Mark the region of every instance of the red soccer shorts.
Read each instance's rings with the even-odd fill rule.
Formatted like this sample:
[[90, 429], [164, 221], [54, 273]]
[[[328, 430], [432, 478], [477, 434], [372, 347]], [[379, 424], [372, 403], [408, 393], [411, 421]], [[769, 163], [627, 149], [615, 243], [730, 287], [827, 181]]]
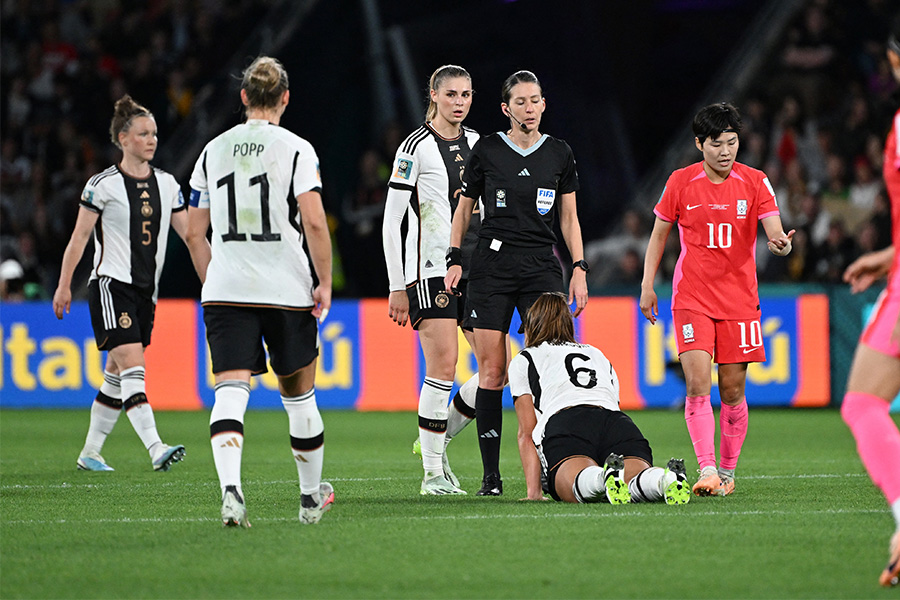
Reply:
[[687, 310], [673, 310], [673, 317], [678, 354], [691, 350], [704, 350], [712, 356], [717, 364], [765, 362], [766, 358], [763, 343], [761, 324], [759, 319], [743, 320], [716, 320], [698, 312]]

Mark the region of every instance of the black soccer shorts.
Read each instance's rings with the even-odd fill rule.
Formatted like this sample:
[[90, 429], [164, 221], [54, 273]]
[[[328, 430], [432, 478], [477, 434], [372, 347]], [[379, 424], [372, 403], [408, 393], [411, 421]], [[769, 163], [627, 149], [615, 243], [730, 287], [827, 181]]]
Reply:
[[423, 319], [456, 319], [458, 323], [461, 322], [465, 304], [464, 299], [466, 286], [465, 281], [461, 281], [457, 288], [458, 296], [451, 291], [444, 290], [444, 277], [434, 277], [423, 280], [417, 281], [405, 289], [409, 300], [409, 316], [412, 327], [417, 331]]
[[155, 305], [151, 296], [142, 292], [135, 286], [104, 276], [89, 282], [89, 307], [93, 331], [98, 349], [107, 351], [124, 344], [140, 343], [146, 348], [150, 343], [155, 314]]

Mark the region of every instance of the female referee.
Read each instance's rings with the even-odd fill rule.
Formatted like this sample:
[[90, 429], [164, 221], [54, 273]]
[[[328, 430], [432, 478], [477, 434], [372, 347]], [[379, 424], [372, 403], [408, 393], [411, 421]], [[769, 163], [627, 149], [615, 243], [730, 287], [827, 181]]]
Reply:
[[[461, 126], [471, 107], [473, 93], [471, 76], [463, 67], [445, 64], [432, 74], [429, 84], [429, 103], [424, 124], [408, 136], [398, 149], [388, 191], [383, 224], [383, 241], [390, 286], [389, 317], [401, 327], [409, 321], [418, 332], [426, 364], [426, 371], [418, 403], [419, 442], [423, 461], [424, 477], [419, 490], [422, 495], [465, 494], [449, 466], [444, 443], [475, 416], [459, 392], [448, 410], [448, 399], [453, 383], [458, 355], [457, 325], [463, 320], [464, 298], [445, 291], [443, 278], [446, 273], [445, 256], [453, 211], [458, 201], [462, 173], [471, 149], [479, 137], [475, 131]], [[401, 239], [401, 224], [405, 215], [409, 218], [409, 226], [405, 241]], [[477, 219], [472, 221], [472, 228], [477, 230]], [[476, 237], [471, 231], [466, 239]]]
[[108, 352], [103, 382], [92, 405], [88, 434], [77, 463], [79, 469], [95, 471], [113, 471], [99, 453], [124, 408], [133, 427], [150, 454], [153, 468], [163, 472], [185, 455], [184, 445], [165, 445], [159, 437], [152, 409], [146, 396], [144, 350], [150, 343], [160, 276], [162, 271], [170, 224], [184, 240], [187, 232], [187, 213], [180, 187], [173, 176], [151, 165], [157, 146], [157, 127], [153, 115], [126, 94], [116, 102], [110, 128], [111, 141], [122, 150], [122, 161], [91, 177], [83, 191], [75, 227], [63, 256], [59, 281], [53, 299], [53, 309], [58, 320], [70, 311], [72, 277], [93, 231], [95, 244], [94, 263], [89, 282], [89, 307], [97, 348]]
[[558, 215], [561, 232], [574, 261], [568, 299], [576, 302], [575, 317], [583, 310], [587, 302], [586, 274], [589, 266], [583, 259], [583, 244], [576, 208], [576, 192], [579, 187], [573, 153], [565, 141], [540, 133], [539, 127], [546, 104], [538, 78], [531, 71], [519, 71], [507, 78], [502, 87], [501, 111], [509, 118], [510, 129], [483, 137], [472, 150], [463, 178], [460, 200], [452, 222], [450, 246], [447, 252], [446, 290], [456, 290], [462, 276], [460, 245], [477, 199], [482, 198], [483, 217], [470, 269], [464, 325], [473, 329], [480, 381], [476, 396], [476, 419], [484, 473], [482, 487], [477, 493], [482, 496], [502, 495], [502, 482], [499, 471], [499, 454], [502, 423], [502, 391], [508, 365], [506, 339], [514, 308], [524, 318], [526, 311], [543, 292], [563, 290], [563, 273], [553, 250], [556, 239], [554, 224]]

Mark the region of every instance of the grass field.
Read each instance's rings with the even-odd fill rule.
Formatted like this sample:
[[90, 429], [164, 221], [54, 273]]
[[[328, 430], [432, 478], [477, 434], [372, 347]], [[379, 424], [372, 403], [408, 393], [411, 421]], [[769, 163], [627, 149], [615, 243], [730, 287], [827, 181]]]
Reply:
[[[287, 417], [281, 412], [250, 412], [247, 416], [243, 473], [251, 530], [223, 529], [219, 521], [219, 492], [207, 434], [208, 413], [157, 413], [163, 440], [187, 445], [187, 459], [167, 473], [153, 473], [147, 456], [126, 418], [122, 418], [103, 451], [115, 473], [78, 472], [74, 464], [88, 424], [88, 411], [1, 411], [0, 417], [0, 596], [4, 598], [756, 598], [895, 598], [897, 593], [877, 587], [893, 522], [882, 496], [865, 475], [850, 436], [835, 410], [753, 410], [734, 495], [727, 498], [695, 498], [687, 505], [565, 505], [553, 502], [523, 503], [524, 483], [515, 447], [515, 414], [506, 414], [502, 463], [506, 495], [500, 498], [477, 498], [481, 465], [473, 426], [449, 446], [453, 465], [470, 497], [419, 497], [420, 463], [409, 451], [416, 431], [414, 414], [326, 412], [326, 478], [336, 486], [336, 507], [316, 526], [301, 526], [297, 519], [299, 492], [287, 441]], [[673, 412], [639, 412], [632, 415], [652, 444], [658, 465], [672, 456], [685, 456], [691, 472], [696, 466], [681, 414]]]

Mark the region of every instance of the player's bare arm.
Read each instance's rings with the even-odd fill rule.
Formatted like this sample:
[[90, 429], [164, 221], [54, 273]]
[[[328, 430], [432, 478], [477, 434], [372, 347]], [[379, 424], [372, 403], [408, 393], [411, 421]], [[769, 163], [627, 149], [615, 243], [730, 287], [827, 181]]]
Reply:
[[655, 324], [658, 314], [658, 299], [653, 287], [660, 261], [662, 257], [667, 239], [672, 227], [672, 223], [656, 217], [645, 255], [643, 276], [641, 286], [640, 309], [642, 313], [651, 324]]
[[526, 482], [526, 488], [527, 496], [521, 500], [545, 500], [540, 481], [540, 461], [533, 442], [532, 433], [537, 422], [532, 396], [526, 394], [515, 398], [515, 406], [518, 424], [517, 441]]
[[875, 282], [887, 275], [894, 258], [895, 250], [894, 246], [889, 246], [881, 250], [864, 254], [848, 266], [843, 275], [843, 280], [851, 285], [851, 292], [855, 294], [866, 290]]
[[310, 190], [297, 196], [297, 200], [313, 266], [319, 282], [313, 293], [313, 299], [315, 304], [312, 315], [323, 322], [330, 308], [332, 291], [332, 264], [331, 241], [324, 209], [319, 191]]
[[[454, 213], [451, 225], [450, 247], [458, 249], [460, 248], [465, 231], [467, 231], [475, 203], [475, 199], [461, 195], [455, 212]], [[444, 281], [445, 290], [449, 291], [456, 288], [462, 276], [462, 265], [455, 265], [449, 266]]]
[[[188, 248], [193, 264], [201, 283], [205, 283], [209, 263], [211, 259], [211, 249], [206, 236], [210, 223], [210, 212], [208, 208], [200, 208], [191, 206], [186, 214], [188, 225], [183, 235], [176, 229]], [[173, 227], [176, 222], [173, 214]]]
[[789, 254], [792, 248], [791, 241], [795, 231], [792, 229], [789, 233], [785, 234], [783, 230], [783, 226], [779, 216], [773, 215], [762, 219], [761, 221], [768, 239], [767, 245], [770, 252], [777, 256], [785, 256]]
[[[577, 263], [583, 259], [583, 243], [580, 225], [577, 214], [576, 192], [561, 194], [560, 211], [560, 228], [564, 239], [566, 243], [573, 261]], [[586, 272], [580, 268], [573, 268], [572, 276], [570, 281], [568, 302], [570, 306], [574, 299], [576, 306], [574, 316], [578, 316], [586, 306], [588, 299], [588, 293], [586, 279]]]
[[87, 209], [82, 206], [79, 210], [74, 230], [64, 252], [58, 286], [53, 297], [53, 309], [57, 319], [62, 319], [64, 314], [69, 312], [72, 298], [71, 289], [72, 278], [75, 270], [82, 257], [95, 225], [100, 214]]

